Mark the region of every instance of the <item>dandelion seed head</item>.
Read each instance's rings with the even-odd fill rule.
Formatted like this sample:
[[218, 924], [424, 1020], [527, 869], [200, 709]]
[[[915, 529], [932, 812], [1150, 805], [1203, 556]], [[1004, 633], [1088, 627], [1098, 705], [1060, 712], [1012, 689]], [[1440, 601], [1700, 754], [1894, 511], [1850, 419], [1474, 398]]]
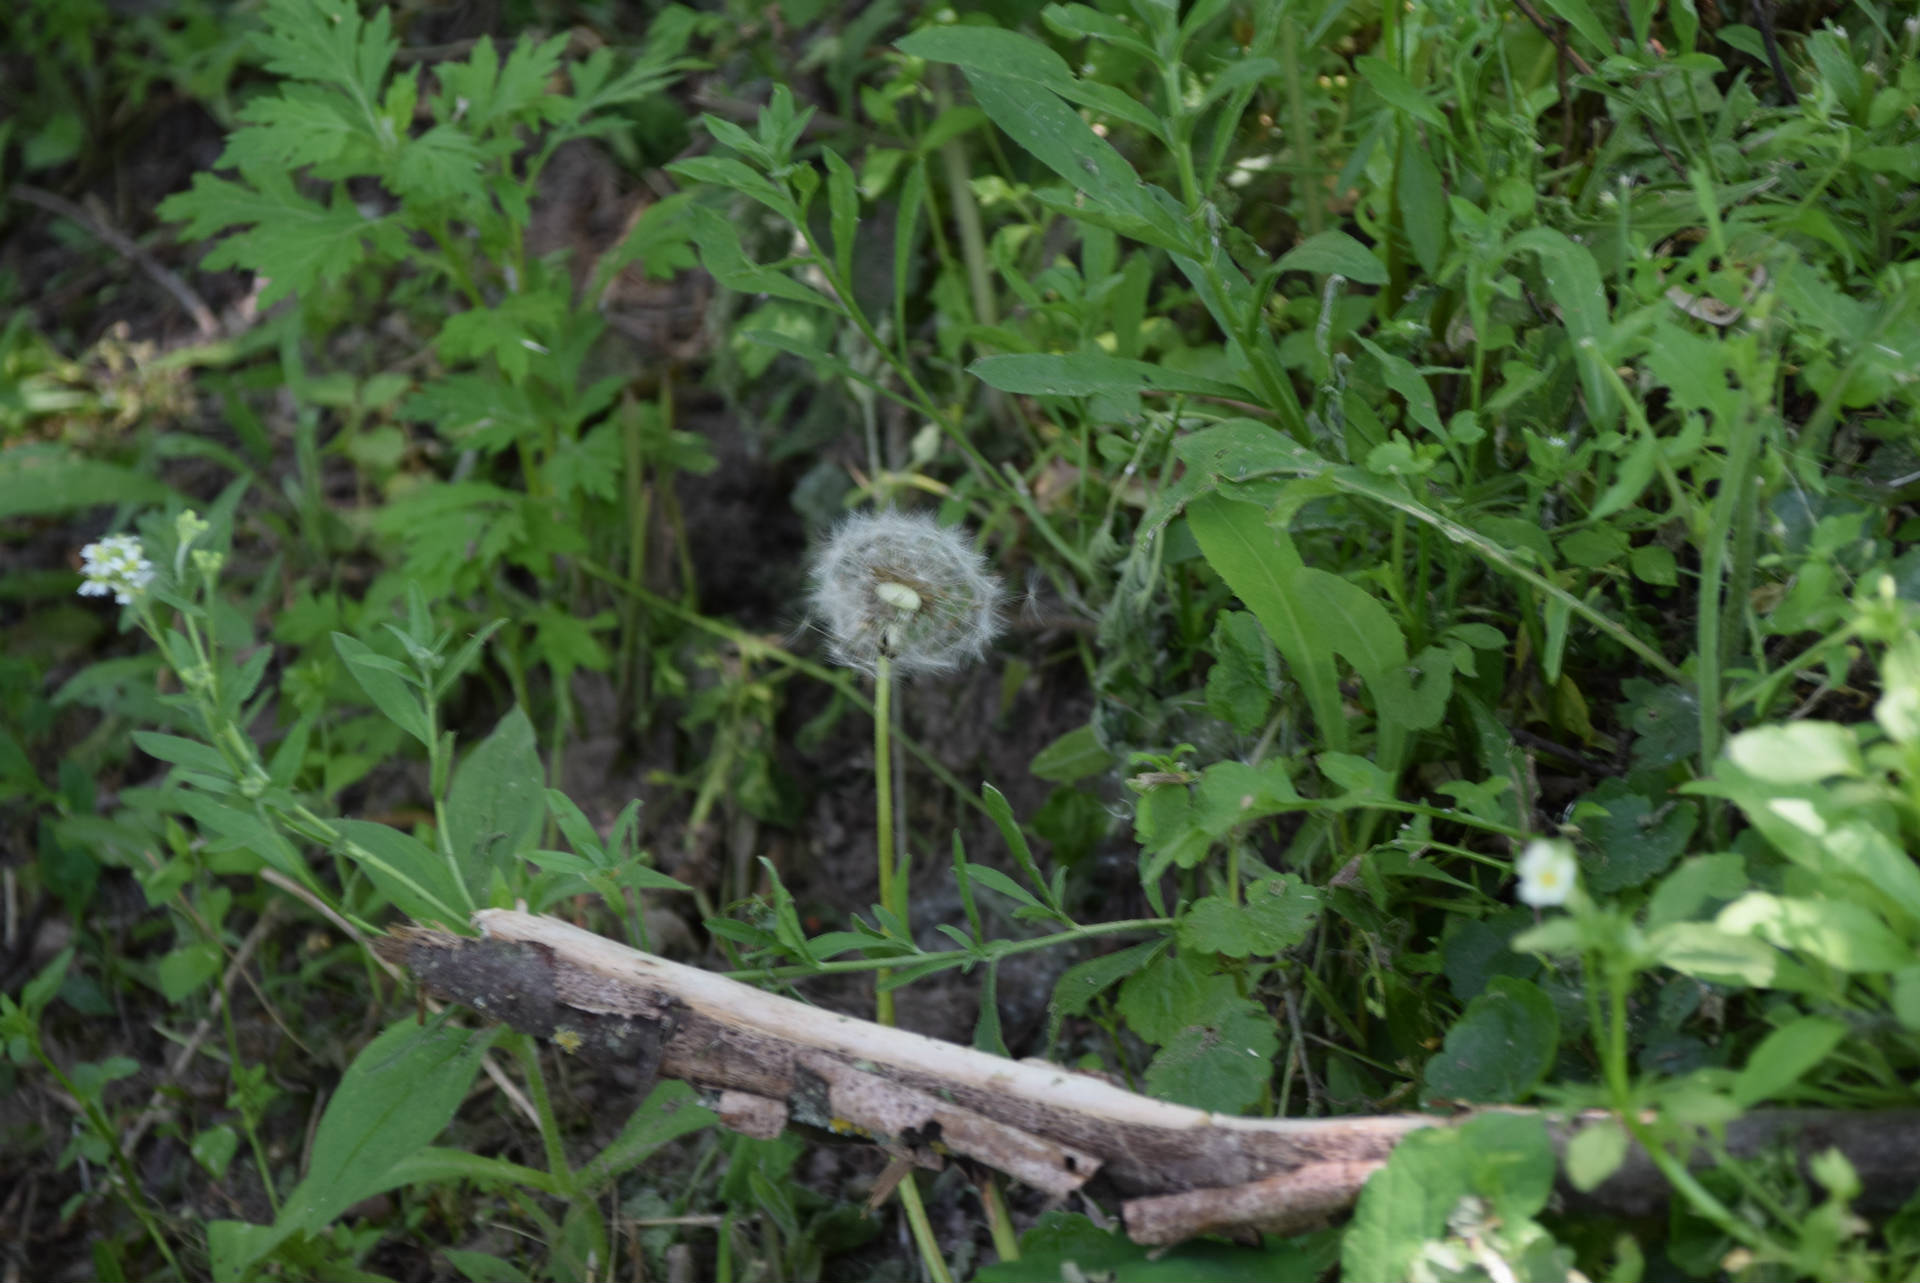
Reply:
[[999, 630], [1000, 586], [965, 531], [942, 527], [929, 516], [888, 510], [848, 517], [816, 552], [811, 567], [810, 613], [826, 635], [837, 663], [872, 674], [884, 655], [901, 674], [946, 672], [980, 657]]

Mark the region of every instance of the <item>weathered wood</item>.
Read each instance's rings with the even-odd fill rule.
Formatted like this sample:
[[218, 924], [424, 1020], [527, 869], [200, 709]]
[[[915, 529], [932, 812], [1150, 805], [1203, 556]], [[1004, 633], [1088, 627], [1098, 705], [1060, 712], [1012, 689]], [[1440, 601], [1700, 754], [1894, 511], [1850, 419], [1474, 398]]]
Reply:
[[[1170, 1243], [1202, 1233], [1297, 1232], [1347, 1207], [1405, 1134], [1457, 1120], [1417, 1115], [1315, 1119], [1247, 1119], [1217, 1115], [1140, 1096], [1096, 1077], [1037, 1062], [1020, 1062], [813, 1007], [632, 949], [552, 918], [505, 910], [476, 913], [481, 939], [404, 927], [375, 945], [384, 958], [409, 968], [426, 989], [549, 1040], [566, 1052], [684, 1080], [702, 1090], [729, 1127], [765, 1138], [793, 1123], [869, 1139], [915, 1165], [938, 1168], [949, 1154], [974, 1159], [1059, 1198], [1101, 1176], [1121, 1194], [1128, 1233], [1139, 1243]], [[1783, 1111], [1744, 1116], [1728, 1132], [1729, 1152], [1748, 1155], [1775, 1143], [1796, 1142], [1802, 1159], [1833, 1143], [1855, 1160], [1875, 1205], [1909, 1198], [1920, 1175], [1920, 1110], [1865, 1114]], [[1666, 1185], [1636, 1149], [1613, 1179], [1578, 1199], [1598, 1209], [1641, 1215], [1666, 1201]], [[1550, 1122], [1561, 1145], [1596, 1116]]]

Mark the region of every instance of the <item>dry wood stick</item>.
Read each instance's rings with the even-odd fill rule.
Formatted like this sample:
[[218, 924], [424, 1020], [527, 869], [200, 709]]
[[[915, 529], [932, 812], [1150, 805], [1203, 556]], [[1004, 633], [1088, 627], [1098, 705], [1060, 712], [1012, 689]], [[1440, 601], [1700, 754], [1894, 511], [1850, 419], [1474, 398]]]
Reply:
[[[1095, 1077], [1036, 1062], [1020, 1062], [813, 1007], [632, 949], [552, 918], [505, 910], [476, 913], [479, 939], [404, 927], [374, 945], [383, 956], [410, 969], [423, 987], [584, 1057], [625, 1063], [695, 1085], [734, 1129], [768, 1137], [795, 1123], [874, 1140], [902, 1159], [933, 1168], [951, 1153], [985, 1164], [1058, 1198], [1101, 1176], [1122, 1194], [1127, 1232], [1141, 1243], [1170, 1243], [1202, 1233], [1297, 1232], [1347, 1207], [1405, 1134], [1458, 1120], [1417, 1115], [1312, 1119], [1247, 1119], [1217, 1115], [1136, 1095]], [[1799, 1141], [1803, 1157], [1833, 1143], [1854, 1160], [1871, 1192], [1905, 1197], [1920, 1175], [1920, 1111], [1872, 1114], [1784, 1111], [1750, 1114], [1728, 1128], [1728, 1151], [1746, 1155], [1782, 1140]], [[1642, 1155], [1633, 1155], [1622, 1171], [1585, 1198], [1594, 1207], [1638, 1214], [1665, 1201], [1666, 1188]], [[1598, 1115], [1555, 1124], [1556, 1142], [1564, 1140]]]

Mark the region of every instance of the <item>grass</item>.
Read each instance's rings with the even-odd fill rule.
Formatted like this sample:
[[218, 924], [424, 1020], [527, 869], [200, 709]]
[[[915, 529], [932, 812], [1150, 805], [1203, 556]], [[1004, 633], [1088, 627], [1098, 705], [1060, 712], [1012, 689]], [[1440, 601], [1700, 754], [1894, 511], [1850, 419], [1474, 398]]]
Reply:
[[[1920, 1218], [1834, 1153], [1690, 1160], [1700, 1128], [1775, 1106], [1909, 1108], [1920, 1043], [1920, 663], [1914, 288], [1920, 26], [1890, 5], [1727, 12], [1630, 5], [1120, 3], [922, 13], [738, 0], [621, 23], [534, 2], [487, 29], [419, 5], [178, 0], [131, 19], [36, 0], [6, 16], [0, 335], [0, 821], [6, 836], [6, 1165], [28, 1175], [12, 1236], [92, 1277], [597, 1277], [629, 1268], [705, 1276], [1057, 1278], [1068, 1260], [1132, 1276], [1146, 1254], [1089, 1217], [939, 1175], [870, 1214], [884, 1156], [728, 1135], [679, 1084], [646, 1095], [458, 1010], [422, 1022], [365, 942], [404, 918], [464, 929], [471, 908], [519, 903], [848, 1011], [883, 1006], [947, 1038], [1115, 1073], [1139, 1091], [1227, 1113], [1315, 1116], [1496, 1104], [1611, 1113], [1557, 1158], [1531, 1114], [1407, 1143], [1346, 1219], [1305, 1235], [1175, 1249], [1194, 1277], [1912, 1277]], [[827, 665], [805, 595], [806, 549], [853, 509], [891, 505], [970, 531], [1011, 595], [985, 662], [958, 673], [865, 683]], [[1628, 1224], [1548, 1200], [1610, 1176], [1633, 1141], [1663, 1176], [1666, 1221]], [[926, 603], [886, 571], [889, 639]], [[107, 534], [130, 537], [141, 562], [76, 558]]]

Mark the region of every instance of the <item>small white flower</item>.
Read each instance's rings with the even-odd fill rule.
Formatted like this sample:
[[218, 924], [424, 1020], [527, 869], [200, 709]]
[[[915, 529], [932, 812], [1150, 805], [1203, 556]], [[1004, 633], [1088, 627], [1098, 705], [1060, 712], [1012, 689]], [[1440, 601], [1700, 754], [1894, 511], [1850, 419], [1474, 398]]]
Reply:
[[82, 596], [105, 596], [111, 593], [120, 605], [130, 604], [145, 591], [156, 574], [137, 536], [121, 533], [87, 545], [82, 549], [84, 581], [78, 591]]
[[1520, 880], [1517, 895], [1523, 903], [1538, 908], [1560, 905], [1566, 902], [1577, 881], [1578, 869], [1573, 845], [1564, 839], [1533, 839], [1523, 850], [1515, 865], [1515, 870]]
[[849, 517], [814, 555], [810, 604], [837, 663], [873, 674], [882, 655], [903, 674], [947, 671], [980, 656], [999, 630], [1000, 587], [965, 532], [942, 527], [929, 516], [888, 510]]

